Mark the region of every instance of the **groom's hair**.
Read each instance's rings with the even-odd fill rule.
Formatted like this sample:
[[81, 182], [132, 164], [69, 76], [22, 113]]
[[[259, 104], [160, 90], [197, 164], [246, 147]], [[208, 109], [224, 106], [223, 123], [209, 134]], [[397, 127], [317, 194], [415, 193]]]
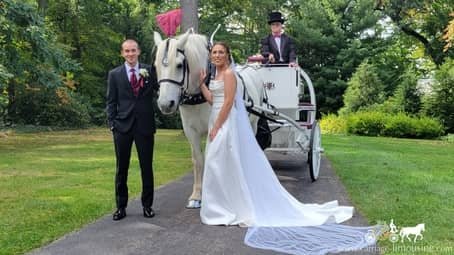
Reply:
[[136, 44], [138, 49], [140, 50], [140, 46], [138, 42], [137, 41], [137, 40], [130, 38], [128, 38], [124, 40], [121, 44], [121, 49], [119, 50], [123, 50], [123, 47], [124, 43], [128, 42], [132, 42]]

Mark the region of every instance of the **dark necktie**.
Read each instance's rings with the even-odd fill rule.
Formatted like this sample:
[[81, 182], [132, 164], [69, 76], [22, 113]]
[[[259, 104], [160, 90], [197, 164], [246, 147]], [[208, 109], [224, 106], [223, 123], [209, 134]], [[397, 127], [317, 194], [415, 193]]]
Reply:
[[133, 90], [134, 95], [137, 96], [140, 88], [139, 83], [138, 83], [134, 68], [131, 68], [130, 71], [131, 72], [130, 79], [130, 83]]

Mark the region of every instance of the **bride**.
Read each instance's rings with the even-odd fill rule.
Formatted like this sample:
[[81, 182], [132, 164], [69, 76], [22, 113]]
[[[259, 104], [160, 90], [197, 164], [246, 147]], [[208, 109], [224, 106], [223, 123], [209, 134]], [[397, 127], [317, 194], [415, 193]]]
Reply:
[[200, 87], [203, 94], [212, 107], [209, 119], [209, 133], [207, 145], [202, 191], [202, 204], [200, 214], [202, 223], [210, 225], [237, 225], [249, 227], [245, 240], [246, 244], [259, 248], [271, 249], [292, 254], [318, 254], [355, 249], [360, 249], [371, 244], [376, 241], [364, 237], [373, 228], [361, 227], [351, 227], [338, 224], [352, 218], [354, 208], [346, 206], [339, 206], [337, 201], [320, 204], [303, 204], [296, 199], [281, 185], [264, 153], [256, 142], [244, 105], [237, 87], [235, 72], [230, 67], [230, 50], [226, 43], [218, 42], [213, 45], [210, 54], [211, 61], [216, 67], [216, 75], [211, 81], [208, 88], [204, 82], [206, 74], [202, 72], [200, 82]]

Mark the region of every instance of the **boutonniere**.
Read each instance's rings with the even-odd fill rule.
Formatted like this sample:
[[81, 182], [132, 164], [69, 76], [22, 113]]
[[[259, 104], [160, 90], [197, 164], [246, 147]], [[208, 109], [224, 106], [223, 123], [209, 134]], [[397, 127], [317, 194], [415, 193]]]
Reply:
[[147, 78], [149, 75], [148, 70], [144, 68], [140, 68], [139, 71], [139, 75], [144, 78]]

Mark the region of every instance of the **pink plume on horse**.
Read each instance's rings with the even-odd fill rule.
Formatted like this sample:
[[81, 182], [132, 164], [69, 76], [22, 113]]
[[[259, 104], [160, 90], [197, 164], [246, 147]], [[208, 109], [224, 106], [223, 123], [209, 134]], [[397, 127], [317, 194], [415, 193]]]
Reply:
[[157, 23], [162, 31], [166, 34], [167, 37], [173, 36], [176, 34], [176, 30], [179, 25], [180, 25], [181, 21], [182, 14], [181, 9], [175, 9], [158, 15], [157, 14], [156, 19]]

